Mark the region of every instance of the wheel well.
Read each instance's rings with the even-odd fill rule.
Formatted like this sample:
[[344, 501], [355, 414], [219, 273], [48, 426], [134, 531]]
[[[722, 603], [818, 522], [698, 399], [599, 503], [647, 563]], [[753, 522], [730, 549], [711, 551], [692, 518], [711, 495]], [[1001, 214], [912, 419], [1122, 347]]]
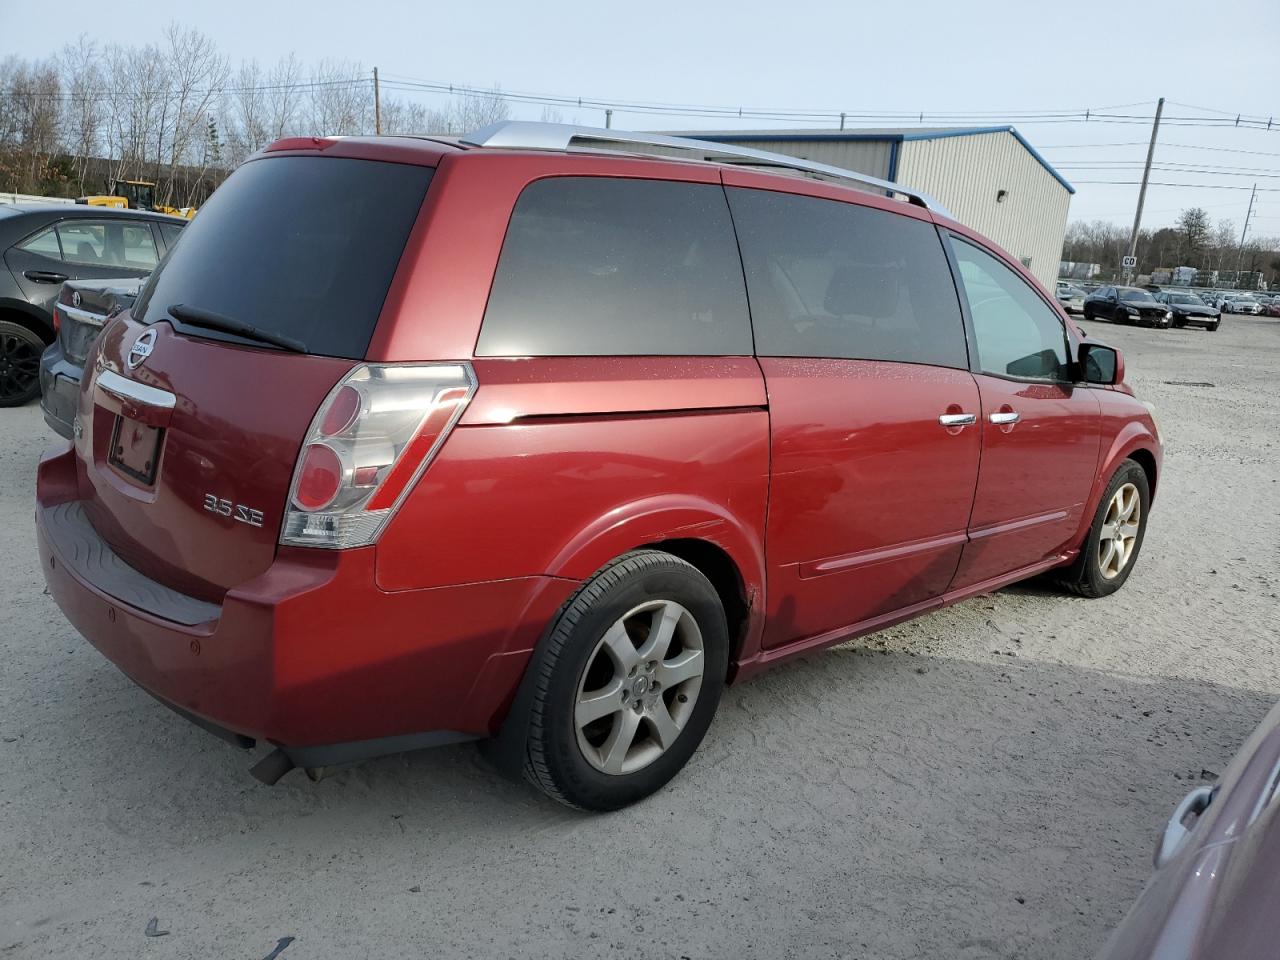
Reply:
[[1157, 480], [1155, 459], [1152, 453], [1145, 449], [1139, 448], [1130, 453], [1129, 458], [1135, 461], [1142, 467], [1147, 478], [1150, 494], [1154, 496]]
[[733, 664], [740, 654], [745, 637], [749, 611], [749, 605], [740, 571], [730, 555], [718, 546], [707, 541], [692, 539], [672, 539], [644, 545], [646, 549], [660, 550], [674, 555], [696, 567], [710, 581], [720, 598], [725, 612], [730, 644], [729, 663]]
[[52, 342], [54, 335], [52, 327], [41, 318], [30, 313], [10, 307], [0, 307], [0, 321], [7, 321], [19, 325], [36, 333], [48, 344]]

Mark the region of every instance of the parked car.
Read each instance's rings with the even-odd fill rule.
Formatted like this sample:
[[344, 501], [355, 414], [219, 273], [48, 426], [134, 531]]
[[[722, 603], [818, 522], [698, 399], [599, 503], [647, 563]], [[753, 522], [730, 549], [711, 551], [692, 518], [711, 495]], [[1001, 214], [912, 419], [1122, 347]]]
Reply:
[[1270, 317], [1280, 317], [1280, 297], [1274, 297], [1268, 302], [1263, 304], [1263, 315]]
[[1083, 313], [1086, 320], [1105, 319], [1118, 323], [1132, 323], [1152, 327], [1169, 327], [1173, 320], [1173, 313], [1166, 305], [1157, 301], [1149, 291], [1137, 287], [1105, 286], [1097, 290], [1084, 300]]
[[42, 352], [56, 337], [54, 305], [62, 283], [69, 279], [144, 277], [151, 272], [187, 221], [157, 214], [60, 204], [19, 204], [0, 206], [0, 255], [7, 269], [0, 269], [0, 406], [21, 406], [40, 393], [39, 363]]
[[1086, 295], [1084, 291], [1072, 285], [1059, 282], [1056, 291], [1057, 300], [1066, 312], [1071, 313], [1082, 312], [1084, 299]]
[[1097, 960], [1154, 960], [1171, 957], [1180, 960], [1269, 960], [1276, 955], [1276, 944], [1280, 939], [1280, 914], [1275, 909], [1280, 850], [1280, 707], [1275, 708], [1252, 735], [1218, 782], [1194, 787], [1177, 806], [1158, 839], [1155, 852], [1156, 871], [1132, 909], [1108, 941]]
[[84, 364], [95, 339], [107, 319], [132, 305], [144, 282], [144, 278], [127, 277], [102, 280], [69, 280], [64, 283], [54, 308], [57, 333], [52, 344], [45, 349], [40, 360], [41, 407], [46, 423], [65, 438], [73, 438], [73, 425]]
[[882, 194], [899, 186], [796, 158], [763, 155], [771, 165], [839, 177], [870, 190], [710, 161], [762, 158], [744, 148], [615, 131], [509, 121], [452, 142], [404, 138], [295, 139], [278, 142], [237, 169], [212, 197], [128, 311], [107, 322], [85, 367], [74, 442], [43, 457], [37, 481], [37, 539], [49, 592], [81, 634], [154, 696], [239, 743], [261, 740], [277, 748], [253, 768], [261, 779], [439, 743], [488, 737], [496, 764], [579, 809], [615, 809], [657, 790], [685, 764], [706, 732], [725, 686], [783, 660], [1046, 571], [1087, 598], [1114, 593], [1135, 569], [1163, 455], [1153, 414], [1127, 387], [1120, 352], [1084, 335], [1018, 261], [916, 193], [906, 202]]
[[1169, 308], [1173, 314], [1172, 323], [1173, 327], [1200, 326], [1214, 332], [1219, 328], [1221, 320], [1220, 311], [1207, 305], [1193, 294], [1172, 292], [1162, 292], [1155, 295], [1155, 299]]
[[1227, 298], [1221, 309], [1225, 313], [1252, 315], [1259, 315], [1265, 312], [1262, 306], [1255, 298], [1244, 296]]

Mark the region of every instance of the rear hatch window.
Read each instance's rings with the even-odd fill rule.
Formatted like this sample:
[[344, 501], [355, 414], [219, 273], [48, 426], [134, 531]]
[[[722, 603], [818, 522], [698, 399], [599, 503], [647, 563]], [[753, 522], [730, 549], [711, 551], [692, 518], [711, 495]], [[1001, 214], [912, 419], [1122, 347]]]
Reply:
[[147, 324], [165, 320], [187, 335], [233, 340], [236, 336], [185, 324], [169, 315], [169, 307], [179, 304], [220, 315], [305, 345], [307, 353], [354, 359], [363, 358], [409, 233], [417, 217], [433, 172], [430, 167], [346, 158], [269, 157], [244, 164], [217, 191], [183, 232], [182, 240], [152, 276], [133, 314]]

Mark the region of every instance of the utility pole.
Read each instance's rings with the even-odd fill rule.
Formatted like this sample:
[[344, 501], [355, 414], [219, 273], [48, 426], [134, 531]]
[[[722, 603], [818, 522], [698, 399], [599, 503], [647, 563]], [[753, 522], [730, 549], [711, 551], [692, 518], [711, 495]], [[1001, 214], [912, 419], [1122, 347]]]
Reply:
[[1236, 280], [1236, 284], [1237, 288], [1242, 288], [1240, 282], [1240, 273], [1242, 269], [1243, 255], [1243, 250], [1248, 227], [1256, 194], [1256, 190], [1257, 186], [1255, 181], [1252, 191], [1239, 246], [1237, 261]]
[[[1136, 257], [1136, 248], [1150, 172], [1165, 98], [1161, 97], [1158, 101], [1154, 119], [1151, 137], [1140, 188], [1135, 217], [1128, 249], [1128, 257]], [[1126, 280], [1132, 279], [1128, 274], [1129, 270], [1134, 268], [1126, 268]]]
[[846, 120], [846, 113], [841, 111], [840, 116], [840, 124], [839, 128], [842, 132], [845, 128]]
[[375, 117], [375, 134], [380, 136], [382, 131], [381, 124], [380, 91], [378, 69], [375, 65], [373, 69], [373, 82]]
[[606, 129], [610, 129], [613, 110], [611, 109], [606, 109], [605, 112], [606, 125]]

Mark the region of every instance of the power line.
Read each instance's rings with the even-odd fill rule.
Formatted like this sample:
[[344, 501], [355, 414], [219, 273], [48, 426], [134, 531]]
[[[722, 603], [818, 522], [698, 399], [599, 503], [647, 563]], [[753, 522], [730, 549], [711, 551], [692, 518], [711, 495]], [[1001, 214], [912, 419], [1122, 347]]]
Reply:
[[[1280, 178], [1280, 172], [1269, 172], [1258, 170], [1189, 164], [1173, 164], [1167, 163], [1153, 163], [1152, 169], [1166, 172], [1200, 174], [1211, 176], [1226, 176]], [[1090, 162], [1058, 164], [1057, 168], [1061, 170], [1092, 170], [1116, 172], [1143, 168], [1144, 164], [1128, 161], [1123, 163], [1109, 164], [1102, 162]]]
[[[1241, 185], [1176, 183], [1170, 182], [1149, 181], [1151, 186], [1203, 189], [1248, 190], [1252, 187]], [[1122, 185], [1129, 186], [1140, 185], [1141, 181], [1135, 180], [1118, 181], [1112, 180], [1074, 180], [1072, 184], [1115, 185]], [[1259, 192], [1280, 192], [1280, 187], [1272, 188], [1257, 188]]]
[[[991, 110], [840, 110], [832, 108], [786, 108], [733, 106], [561, 95], [526, 91], [510, 91], [414, 78], [396, 74], [383, 74], [382, 85], [400, 92], [492, 97], [513, 102], [574, 109], [606, 110], [637, 115], [679, 116], [703, 119], [763, 120], [792, 123], [836, 123], [843, 114], [847, 120], [912, 124], [1020, 122], [1026, 124], [1096, 123], [1145, 126], [1150, 120], [1144, 115], [1116, 112], [1148, 105], [1147, 101], [1090, 108]], [[1230, 127], [1280, 131], [1270, 118], [1189, 106], [1216, 116], [1170, 116], [1161, 120], [1165, 125], [1213, 128]], [[191, 97], [221, 94], [312, 90], [320, 88], [368, 85], [367, 77], [358, 77], [243, 86], [224, 85], [185, 92]], [[91, 94], [10, 91], [0, 96], [11, 98], [83, 101], [113, 99], [140, 100], [177, 96], [179, 91], [96, 91]]]

